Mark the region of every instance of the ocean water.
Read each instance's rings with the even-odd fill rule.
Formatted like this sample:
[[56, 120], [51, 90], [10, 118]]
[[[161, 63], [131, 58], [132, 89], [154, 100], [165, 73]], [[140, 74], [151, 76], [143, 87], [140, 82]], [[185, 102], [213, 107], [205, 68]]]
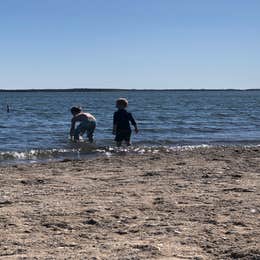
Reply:
[[[132, 112], [138, 124], [140, 131], [137, 135], [133, 133], [132, 138], [132, 151], [158, 150], [168, 148], [202, 145], [260, 145], [260, 91], [256, 90], [244, 91], [148, 91], [132, 91], [85, 91], [79, 92], [71, 91], [65, 92], [41, 91], [17, 92], [0, 92], [0, 163], [23, 161], [27, 162], [67, 158], [79, 158], [85, 155], [90, 156], [101, 154], [109, 154], [116, 150], [112, 133], [112, 120], [115, 109], [115, 100], [119, 97], [126, 97], [129, 101], [128, 110]], [[97, 120], [97, 128], [95, 134], [95, 144], [91, 145], [85, 142], [76, 144], [68, 140], [71, 116], [69, 107], [80, 104], [84, 110], [93, 114]], [[10, 112], [5, 111], [8, 103], [10, 107]]]

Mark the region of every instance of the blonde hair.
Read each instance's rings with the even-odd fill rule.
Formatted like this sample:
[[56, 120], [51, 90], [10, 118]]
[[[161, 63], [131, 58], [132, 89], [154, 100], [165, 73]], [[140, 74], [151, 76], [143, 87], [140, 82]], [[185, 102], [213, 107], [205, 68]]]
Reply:
[[128, 100], [125, 98], [120, 98], [116, 100], [116, 106], [119, 107], [124, 108], [128, 106]]

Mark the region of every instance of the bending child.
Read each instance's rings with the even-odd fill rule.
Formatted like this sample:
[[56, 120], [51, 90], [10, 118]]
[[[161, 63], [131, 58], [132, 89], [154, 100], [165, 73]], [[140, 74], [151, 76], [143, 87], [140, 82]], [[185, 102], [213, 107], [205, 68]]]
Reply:
[[[93, 141], [93, 134], [96, 127], [96, 120], [94, 116], [89, 113], [83, 112], [81, 108], [79, 107], [72, 107], [71, 110], [73, 117], [71, 120], [70, 136], [76, 141], [78, 141], [80, 136], [81, 136], [86, 132], [87, 132], [87, 136], [90, 143], [94, 142]], [[75, 128], [77, 122], [79, 122], [79, 125]]]
[[138, 133], [138, 130], [137, 125], [131, 113], [130, 113], [126, 111], [126, 107], [128, 106], [128, 102], [127, 99], [123, 98], [119, 98], [116, 102], [116, 107], [119, 109], [114, 113], [113, 120], [113, 133], [115, 136], [115, 141], [117, 142], [117, 146], [121, 146], [123, 140], [124, 141], [125, 141], [128, 146], [131, 145], [130, 139], [131, 137], [131, 129], [129, 121], [133, 125], [136, 133]]

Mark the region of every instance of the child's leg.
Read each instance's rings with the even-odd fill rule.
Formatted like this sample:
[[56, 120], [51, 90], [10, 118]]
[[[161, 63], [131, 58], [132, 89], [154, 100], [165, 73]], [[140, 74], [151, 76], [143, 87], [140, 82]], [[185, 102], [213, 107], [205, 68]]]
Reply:
[[117, 142], [117, 145], [118, 147], [122, 145], [122, 141], [125, 141], [127, 146], [130, 146], [131, 145], [130, 141], [131, 131], [126, 130], [126, 131], [124, 130], [122, 130], [116, 133], [115, 141]]
[[129, 146], [131, 146], [131, 143], [129, 139], [127, 142], [126, 140], [126, 145]]
[[116, 143], [117, 147], [120, 147], [122, 143], [122, 138], [120, 133], [118, 132], [117, 131], [115, 138]]
[[78, 141], [79, 139], [80, 134], [81, 136], [85, 133], [86, 129], [82, 123], [81, 124], [80, 123], [76, 129], [75, 128], [74, 136], [74, 140]]
[[93, 141], [93, 132], [95, 131], [87, 131], [87, 136], [90, 143], [94, 142]]
[[77, 141], [79, 140], [79, 138], [81, 131], [80, 127], [79, 126], [75, 129], [74, 134], [74, 140]]
[[131, 136], [131, 132], [128, 132], [125, 136], [125, 141], [127, 146], [130, 146], [131, 144], [130, 140]]
[[94, 121], [90, 121], [92, 122], [89, 122], [87, 130], [87, 136], [90, 143], [94, 142], [93, 141], [93, 137], [94, 131], [96, 127], [96, 123]]

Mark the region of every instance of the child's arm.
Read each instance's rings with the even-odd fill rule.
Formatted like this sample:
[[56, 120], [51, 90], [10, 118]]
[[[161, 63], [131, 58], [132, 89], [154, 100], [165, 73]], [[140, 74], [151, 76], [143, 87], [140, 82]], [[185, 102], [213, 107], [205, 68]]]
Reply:
[[113, 127], [112, 134], [115, 135], [116, 134], [117, 124], [117, 113], [115, 112], [113, 116]]
[[137, 125], [137, 124], [131, 113], [129, 113], [129, 119], [131, 123], [134, 127], [136, 133], [140, 132], [139, 131]]
[[115, 135], [116, 135], [116, 131], [117, 125], [115, 123], [113, 126], [112, 134]]
[[137, 126], [136, 124], [134, 127], [135, 128], [135, 132], [138, 133], [139, 131], [138, 127]]
[[71, 121], [70, 135], [72, 139], [73, 135], [74, 137], [75, 123], [76, 125], [75, 117], [73, 117]]

